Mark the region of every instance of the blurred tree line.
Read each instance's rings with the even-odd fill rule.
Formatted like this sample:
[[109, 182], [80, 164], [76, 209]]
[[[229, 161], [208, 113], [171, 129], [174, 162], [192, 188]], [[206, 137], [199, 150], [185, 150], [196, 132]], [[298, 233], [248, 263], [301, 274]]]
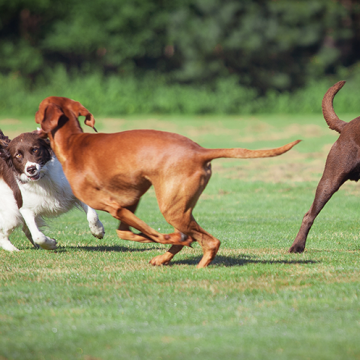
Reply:
[[0, 0], [0, 75], [15, 74], [33, 83], [49, 75], [55, 68], [63, 67], [68, 74], [74, 73], [83, 75], [99, 73], [103, 76], [133, 77], [141, 80], [145, 75], [159, 76], [169, 83], [211, 86], [224, 78], [232, 78], [238, 85], [255, 90], [260, 97], [272, 89], [280, 92], [297, 90], [313, 79], [318, 79], [356, 64], [360, 59], [360, 0], [304, 0], [300, 1], [278, 0], [64, 0]]

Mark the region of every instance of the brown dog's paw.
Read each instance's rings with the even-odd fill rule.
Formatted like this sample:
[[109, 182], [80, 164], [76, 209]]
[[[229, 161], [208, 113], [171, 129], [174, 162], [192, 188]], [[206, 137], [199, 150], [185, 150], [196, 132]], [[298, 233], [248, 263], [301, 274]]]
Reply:
[[162, 254], [164, 255], [159, 255], [150, 260], [150, 262], [149, 263], [154, 266], [168, 265], [170, 262], [172, 258], [171, 256], [170, 260], [167, 255], [168, 254]]
[[289, 253], [300, 253], [304, 252], [305, 248], [306, 247], [298, 245], [294, 245], [289, 249]]

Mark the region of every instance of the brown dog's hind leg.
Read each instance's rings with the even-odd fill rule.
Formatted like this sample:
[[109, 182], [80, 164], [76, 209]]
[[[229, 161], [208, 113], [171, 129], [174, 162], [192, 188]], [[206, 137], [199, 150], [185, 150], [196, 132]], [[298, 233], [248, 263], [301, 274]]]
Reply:
[[[159, 205], [160, 210], [167, 222], [180, 232], [188, 236], [199, 243], [203, 250], [204, 256], [196, 267], [201, 268], [208, 266], [214, 258], [220, 246], [220, 241], [207, 232], [199, 226], [192, 215], [192, 211], [196, 204], [198, 199], [209, 181], [211, 174], [211, 167], [206, 164], [190, 174], [177, 174], [171, 179], [167, 178], [167, 188], [154, 185]], [[151, 264], [158, 265], [169, 263], [173, 256], [182, 249], [172, 247], [168, 252], [151, 260]]]
[[[165, 219], [173, 226], [181, 232], [187, 235], [191, 238], [195, 240], [201, 245], [203, 252], [203, 256], [201, 260], [197, 266], [197, 268], [203, 268], [208, 266], [215, 257], [217, 253], [220, 246], [220, 241], [207, 232], [198, 225], [192, 214], [188, 211], [187, 213], [179, 213], [180, 216], [175, 219], [173, 218], [171, 219], [167, 218], [167, 214], [165, 212], [164, 215]], [[160, 261], [164, 260], [167, 264], [178, 251], [182, 249], [174, 248], [170, 248], [168, 252], [151, 260], [151, 264], [156, 265], [161, 265]]]
[[212, 261], [215, 257], [221, 244], [220, 241], [207, 232], [198, 225], [195, 220], [193, 220], [194, 226], [192, 226], [190, 230], [189, 235], [199, 242], [202, 248], [203, 252], [203, 256], [201, 260], [197, 266], [197, 268], [203, 268], [208, 266]]
[[299, 231], [292, 245], [289, 250], [290, 253], [300, 253], [304, 251], [308, 234], [315, 219], [320, 212], [333, 195], [348, 178], [351, 168], [346, 168], [344, 164], [352, 164], [350, 163], [339, 161], [340, 157], [337, 151], [335, 151], [336, 147], [334, 147], [329, 154], [323, 175], [317, 187], [314, 201], [309, 210], [304, 217]]

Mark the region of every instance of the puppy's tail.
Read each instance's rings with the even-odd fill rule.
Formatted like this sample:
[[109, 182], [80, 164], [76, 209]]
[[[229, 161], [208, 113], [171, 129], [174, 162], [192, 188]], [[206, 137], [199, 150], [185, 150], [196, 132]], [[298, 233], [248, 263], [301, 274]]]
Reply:
[[322, 102], [322, 109], [323, 115], [330, 129], [337, 131], [340, 134], [347, 122], [339, 119], [334, 110], [333, 105], [333, 100], [338, 91], [343, 87], [346, 81], [340, 81], [331, 87], [330, 87], [324, 96]]
[[205, 153], [205, 160], [210, 161], [217, 158], [238, 158], [242, 159], [251, 158], [258, 158], [273, 157], [278, 156], [290, 150], [294, 146], [302, 140], [297, 140], [277, 148], [265, 150], [250, 150], [241, 148], [223, 149], [204, 149]]

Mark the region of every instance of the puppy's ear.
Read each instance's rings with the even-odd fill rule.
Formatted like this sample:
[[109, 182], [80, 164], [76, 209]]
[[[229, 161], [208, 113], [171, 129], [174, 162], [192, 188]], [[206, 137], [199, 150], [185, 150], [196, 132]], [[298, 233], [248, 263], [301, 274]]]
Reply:
[[51, 103], [48, 103], [45, 109], [39, 109], [35, 116], [35, 120], [37, 123], [41, 125], [41, 129], [42, 129], [44, 133], [48, 134], [49, 133], [58, 126], [58, 124], [60, 117], [64, 115], [63, 111], [56, 105]]

